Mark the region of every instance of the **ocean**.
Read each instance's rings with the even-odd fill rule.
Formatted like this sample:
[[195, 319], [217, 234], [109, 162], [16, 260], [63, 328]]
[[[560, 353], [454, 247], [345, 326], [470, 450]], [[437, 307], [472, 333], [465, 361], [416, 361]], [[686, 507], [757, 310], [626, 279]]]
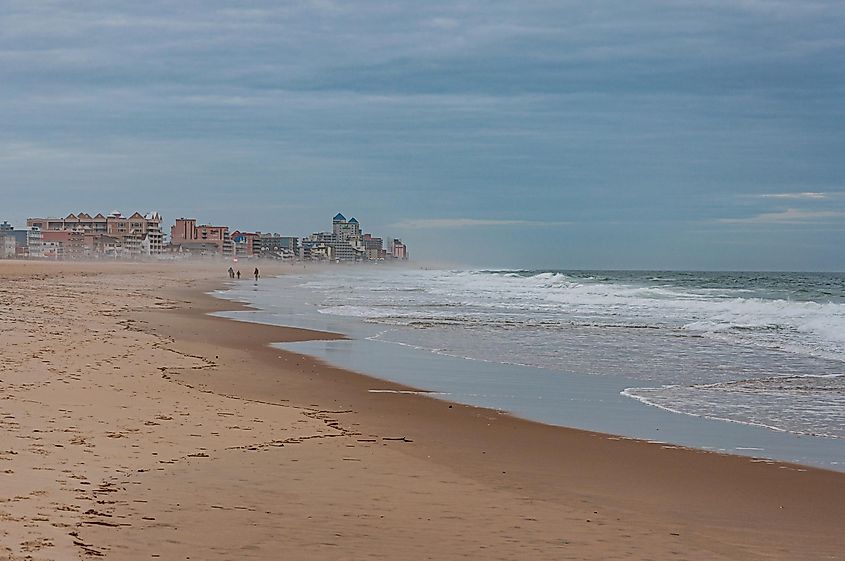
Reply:
[[[845, 465], [845, 273], [818, 273], [512, 270], [431, 270], [379, 266], [339, 267], [319, 272], [303, 272], [236, 286], [220, 296], [248, 302], [258, 310], [234, 318], [343, 332], [354, 342], [309, 343], [284, 346], [349, 367], [442, 394], [444, 398], [500, 409], [543, 422], [649, 438], [657, 436], [651, 425], [663, 427], [659, 438], [682, 444], [811, 463], [842, 470]], [[792, 441], [774, 442], [769, 432], [816, 443], [820, 451], [790, 452]], [[723, 431], [725, 442], [693, 435]], [[754, 432], [738, 432], [737, 426], [754, 427]]]

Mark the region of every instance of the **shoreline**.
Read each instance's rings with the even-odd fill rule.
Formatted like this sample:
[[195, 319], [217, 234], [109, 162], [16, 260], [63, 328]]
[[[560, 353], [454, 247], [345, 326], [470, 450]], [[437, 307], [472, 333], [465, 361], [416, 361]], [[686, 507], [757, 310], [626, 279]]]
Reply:
[[288, 283], [270, 286], [271, 292], [237, 289], [230, 293], [215, 291], [215, 296], [226, 301], [255, 302], [244, 310], [218, 312], [219, 316], [241, 322], [320, 330], [340, 331], [348, 336], [337, 341], [320, 340], [273, 344], [277, 348], [311, 356], [339, 368], [356, 371], [380, 380], [390, 380], [428, 393], [440, 399], [504, 412], [512, 416], [554, 426], [575, 428], [592, 432], [695, 449], [845, 472], [843, 441], [836, 438], [771, 429], [762, 424], [675, 410], [628, 394], [631, 388], [639, 389], [650, 384], [638, 378], [604, 373], [599, 377], [570, 370], [559, 376], [554, 369], [465, 357], [413, 346], [412, 333], [399, 338], [402, 343], [381, 340], [381, 325], [358, 324], [351, 318], [319, 315], [294, 302], [311, 301], [309, 293], [300, 290], [277, 300], [271, 297], [275, 290], [292, 290]]
[[[205, 271], [182, 282], [185, 272], [163, 279], [133, 275], [136, 305], [96, 321], [116, 327], [96, 329], [128, 345], [120, 387], [108, 371], [83, 369], [70, 380], [86, 397], [133, 395], [130, 407], [98, 412], [109, 430], [75, 413], [64, 414], [86, 441], [92, 451], [73, 467], [92, 484], [115, 491], [91, 495], [91, 509], [103, 515], [83, 513], [86, 502], [66, 516], [76, 535], [67, 545], [85, 555], [87, 548], [111, 559], [137, 559], [139, 552], [170, 559], [205, 558], [273, 559], [286, 554], [300, 559], [355, 558], [451, 559], [462, 556], [509, 559], [660, 559], [676, 557], [723, 559], [834, 559], [845, 547], [837, 522], [845, 518], [845, 474], [820, 469], [656, 444], [543, 424], [417, 394], [373, 393], [369, 389], [406, 390], [404, 386], [327, 365], [308, 356], [272, 348], [270, 342], [336, 337], [326, 333], [235, 321], [207, 314], [241, 305], [204, 293], [226, 282]], [[23, 404], [13, 413], [19, 426], [43, 426], [67, 396], [42, 392], [43, 410]], [[34, 397], [32, 389], [15, 387], [5, 403], [9, 406]], [[49, 456], [31, 456], [49, 467], [68, 449], [66, 444]], [[23, 453], [10, 457], [17, 476], [26, 473]], [[112, 281], [127, 282], [127, 274], [105, 273]], [[158, 283], [157, 301], [142, 288]], [[66, 280], [58, 282], [64, 291], [82, 290]], [[126, 291], [105, 297], [104, 307]], [[54, 496], [41, 509], [56, 509]], [[129, 422], [127, 415], [152, 424]], [[66, 438], [57, 430], [50, 438]]]
[[[541, 423], [484, 408], [454, 403], [428, 395], [419, 389], [326, 364], [310, 356], [268, 346], [272, 343], [345, 338], [341, 335], [239, 321], [215, 316], [206, 316], [213, 321], [266, 327], [265, 336], [259, 343], [270, 362], [280, 354], [298, 362], [301, 370], [321, 371], [325, 383], [319, 389], [323, 402], [363, 417], [357, 425], [370, 427], [374, 432], [412, 441], [416, 450], [403, 452], [452, 468], [468, 476], [501, 486], [500, 474], [506, 474], [522, 492], [532, 491], [539, 500], [573, 498], [568, 492], [558, 496], [553, 487], [563, 479], [578, 487], [577, 496], [612, 498], [613, 508], [634, 509], [640, 515], [652, 509], [663, 510], [666, 498], [706, 519], [723, 516], [717, 532], [730, 532], [739, 522], [748, 524], [763, 512], [781, 514], [791, 502], [791, 513], [800, 512], [801, 523], [792, 516], [789, 531], [816, 533], [818, 527], [845, 514], [845, 503], [833, 498], [845, 480], [845, 474], [821, 468], [702, 450]], [[194, 315], [242, 308], [246, 305], [204, 294], [194, 296], [201, 306], [192, 310]], [[536, 466], [550, 463], [560, 471], [536, 470]], [[294, 400], [320, 402], [307, 392]], [[572, 459], [566, 450], [579, 449], [580, 457]], [[729, 499], [737, 496], [744, 497], [740, 505]], [[836, 539], [837, 547], [845, 545], [845, 539]], [[391, 392], [368, 392], [373, 387]], [[835, 511], [822, 514], [826, 509], [822, 502]], [[793, 534], [789, 540], [806, 541]], [[730, 515], [722, 510], [729, 503]], [[805, 558], [795, 551], [792, 558]]]
[[[210, 317], [238, 323], [265, 326], [271, 329], [281, 329], [285, 340], [265, 339], [264, 344], [274, 352], [288, 353], [302, 360], [308, 359], [323, 367], [338, 371], [342, 375], [359, 377], [364, 384], [370, 386], [391, 386], [367, 389], [368, 393], [377, 393], [407, 395], [483, 412], [490, 416], [494, 415], [511, 421], [566, 431], [574, 431], [595, 437], [614, 440], [627, 440], [647, 445], [740, 459], [757, 463], [769, 463], [783, 468], [802, 471], [817, 470], [845, 476], [844, 472], [820, 466], [789, 461], [737, 454], [697, 447], [651, 440], [612, 433], [555, 424], [529, 418], [507, 411], [455, 401], [438, 396], [447, 395], [440, 391], [425, 389], [417, 386], [380, 377], [370, 373], [347, 368], [327, 361], [320, 356], [284, 348], [283, 345], [321, 341], [350, 341], [350, 337], [346, 334], [307, 328], [274, 324], [213, 314], [242, 311], [262, 311], [249, 303], [217, 297], [212, 293], [225, 289], [225, 281], [219, 285], [213, 285], [203, 292], [203, 296], [209, 296], [213, 300], [203, 305], [207, 308], [204, 313]], [[757, 425], [725, 419], [704, 417], [676, 411], [663, 406], [642, 402], [646, 406], [679, 415], [785, 432], [765, 425]], [[637, 397], [624, 396], [634, 401], [642, 401]]]

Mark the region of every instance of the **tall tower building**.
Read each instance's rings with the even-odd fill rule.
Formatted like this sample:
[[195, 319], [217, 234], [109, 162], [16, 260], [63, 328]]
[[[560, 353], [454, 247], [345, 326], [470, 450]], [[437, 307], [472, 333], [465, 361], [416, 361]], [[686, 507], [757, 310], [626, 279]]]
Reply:
[[343, 214], [339, 213], [334, 216], [332, 220], [333, 229], [333, 233], [338, 239], [342, 239], [343, 233], [347, 224], [347, 221]]

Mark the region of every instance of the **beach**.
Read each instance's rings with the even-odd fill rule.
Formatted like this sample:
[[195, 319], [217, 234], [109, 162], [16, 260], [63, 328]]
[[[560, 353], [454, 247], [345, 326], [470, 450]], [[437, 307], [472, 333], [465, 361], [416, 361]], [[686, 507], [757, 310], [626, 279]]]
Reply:
[[339, 368], [269, 344], [337, 338], [333, 333], [239, 322], [207, 314], [244, 307], [206, 294], [229, 284], [222, 265], [146, 264], [47, 264], [0, 262], [2, 358], [0, 381], [0, 559], [456, 559], [839, 559], [845, 549], [845, 474], [811, 467], [728, 455], [531, 422], [491, 410], [434, 399], [403, 386]]

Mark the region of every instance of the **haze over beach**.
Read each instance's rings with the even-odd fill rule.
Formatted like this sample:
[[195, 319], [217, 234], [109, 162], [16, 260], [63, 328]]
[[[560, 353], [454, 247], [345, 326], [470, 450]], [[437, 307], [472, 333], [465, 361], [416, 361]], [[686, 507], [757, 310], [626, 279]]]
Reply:
[[91, 559], [433, 559], [834, 560], [845, 551], [845, 162], [845, 4], [830, 1], [576, 2], [202, 2], [11, 2], [0, 13], [0, 561]]

